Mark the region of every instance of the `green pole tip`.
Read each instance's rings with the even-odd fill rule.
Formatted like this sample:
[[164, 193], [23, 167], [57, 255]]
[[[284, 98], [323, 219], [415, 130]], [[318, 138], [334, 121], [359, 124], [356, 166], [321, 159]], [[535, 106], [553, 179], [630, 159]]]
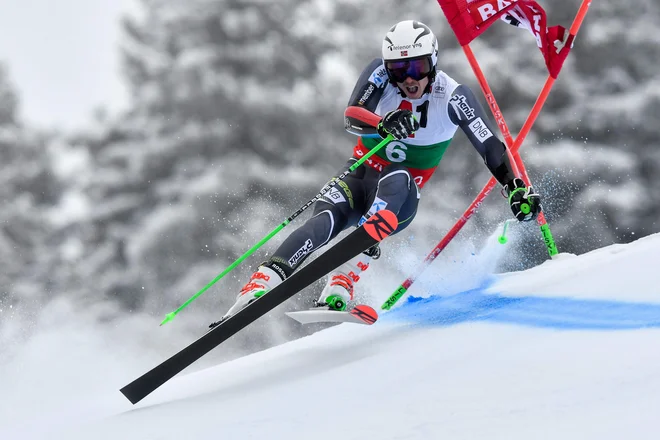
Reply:
[[507, 241], [506, 234], [508, 225], [511, 220], [510, 219], [505, 221], [504, 222], [502, 233], [498, 238], [498, 242], [501, 244], [506, 244], [508, 240]]
[[167, 323], [171, 321], [175, 316], [176, 315], [174, 312], [170, 312], [172, 313], [167, 314], [165, 318], [160, 324], [160, 326], [162, 326]]

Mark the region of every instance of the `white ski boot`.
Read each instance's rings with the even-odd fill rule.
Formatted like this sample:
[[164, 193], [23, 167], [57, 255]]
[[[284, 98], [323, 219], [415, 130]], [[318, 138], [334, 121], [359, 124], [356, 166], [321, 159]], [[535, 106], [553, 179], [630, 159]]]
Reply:
[[360, 278], [359, 274], [368, 269], [371, 259], [377, 259], [380, 255], [380, 249], [376, 246], [360, 254], [342, 265], [333, 272], [329, 274], [327, 283], [321, 294], [320, 298], [316, 302], [316, 307], [339, 311], [345, 311], [347, 307], [348, 301], [353, 299], [354, 288], [354, 284], [358, 282]]
[[236, 303], [231, 307], [223, 317], [221, 321], [226, 319], [245, 307], [250, 303], [263, 295], [278, 285], [283, 281], [280, 277], [277, 272], [266, 266], [259, 266], [257, 272], [253, 273], [247, 284], [242, 288], [237, 297]]

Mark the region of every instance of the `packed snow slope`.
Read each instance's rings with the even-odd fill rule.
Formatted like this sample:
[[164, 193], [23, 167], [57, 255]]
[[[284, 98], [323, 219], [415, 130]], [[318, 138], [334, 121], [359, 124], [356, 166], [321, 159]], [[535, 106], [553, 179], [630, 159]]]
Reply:
[[179, 375], [134, 407], [117, 390], [154, 365], [122, 369], [118, 361], [111, 366], [112, 372], [97, 370], [99, 389], [73, 402], [63, 395], [65, 406], [46, 414], [35, 411], [25, 424], [15, 423], [3, 439], [49, 438], [84, 439], [312, 439], [316, 440], [383, 439], [637, 439], [660, 439], [660, 269], [660, 235], [653, 235], [626, 245], [613, 245], [579, 256], [564, 254], [530, 270], [498, 275], [469, 290], [448, 294], [411, 289], [411, 296], [372, 327], [346, 324], [326, 329], [305, 338], [200, 371]]

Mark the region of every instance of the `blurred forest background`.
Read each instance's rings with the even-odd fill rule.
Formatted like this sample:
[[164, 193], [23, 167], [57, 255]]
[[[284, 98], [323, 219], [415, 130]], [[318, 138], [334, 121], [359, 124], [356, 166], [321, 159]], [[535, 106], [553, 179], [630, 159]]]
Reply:
[[[253, 269], [302, 220], [297, 220], [164, 328], [156, 326], [164, 316], [194, 294], [319, 190], [350, 154], [355, 138], [344, 132], [342, 113], [359, 72], [379, 52], [386, 29], [402, 19], [418, 19], [430, 25], [440, 39], [439, 68], [478, 91], [478, 85], [436, 1], [374, 2], [363, 0], [188, 0], [140, 0], [142, 13], [121, 20], [124, 79], [132, 92], [130, 109], [120, 114], [98, 113], [95, 124], [75, 132], [40, 132], [17, 118], [21, 92], [12, 84], [11, 65], [0, 65], [0, 266], [0, 342], [30, 337], [51, 302], [68, 301], [64, 320], [81, 313], [110, 328], [124, 325], [127, 316], [145, 323], [133, 337], [149, 343], [178, 334], [197, 335], [223, 314]], [[660, 1], [595, 0], [547, 104], [521, 151], [543, 203], [560, 252], [581, 253], [617, 242], [626, 242], [660, 231], [660, 160], [657, 121], [660, 111], [660, 36], [655, 25], [660, 19]], [[425, 188], [417, 220], [405, 233], [382, 246], [386, 256], [379, 270], [399, 270], [396, 286], [409, 274], [397, 266], [394, 246], [412, 246], [420, 260], [431, 250], [490, 177], [478, 155], [459, 131], [433, 180]], [[503, 24], [496, 24], [472, 45], [515, 138], [547, 75], [542, 57], [529, 33]], [[303, 334], [298, 324], [275, 313], [231, 341], [233, 349], [253, 351]], [[516, 227], [522, 237], [498, 264], [497, 271], [519, 270], [542, 263], [548, 257], [536, 226]], [[460, 237], [483, 241], [510, 213], [504, 199], [494, 192]], [[580, 3], [576, 0], [544, 1], [549, 23], [569, 26]], [[283, 306], [288, 309], [307, 306], [317, 292], [312, 289]], [[20, 331], [7, 332], [7, 322], [21, 322]], [[461, 240], [446, 249], [448, 254], [456, 253]]]

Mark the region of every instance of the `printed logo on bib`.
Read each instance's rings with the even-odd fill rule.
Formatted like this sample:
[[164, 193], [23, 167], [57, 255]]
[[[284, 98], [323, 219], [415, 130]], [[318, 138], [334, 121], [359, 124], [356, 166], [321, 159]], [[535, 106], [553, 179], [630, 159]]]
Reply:
[[450, 102], [460, 120], [472, 120], [475, 116], [475, 112], [474, 108], [470, 107], [465, 96], [464, 95], [456, 94], [450, 100]]
[[307, 239], [304, 244], [288, 261], [289, 265], [293, 266], [312, 250], [313, 246], [311, 239]]
[[385, 152], [387, 157], [390, 162], [399, 163], [403, 162], [407, 159], [406, 151], [408, 147], [401, 142], [395, 141], [391, 141], [386, 147]]
[[440, 98], [444, 98], [446, 93], [446, 88], [444, 85], [436, 84], [433, 88], [433, 94], [439, 97]]
[[493, 136], [492, 132], [488, 128], [483, 121], [481, 117], [478, 117], [472, 122], [468, 125], [473, 134], [483, 143], [486, 140]]
[[345, 202], [346, 202], [346, 199], [339, 189], [335, 187], [333, 187], [329, 192], [325, 194], [325, 197], [334, 204]]

